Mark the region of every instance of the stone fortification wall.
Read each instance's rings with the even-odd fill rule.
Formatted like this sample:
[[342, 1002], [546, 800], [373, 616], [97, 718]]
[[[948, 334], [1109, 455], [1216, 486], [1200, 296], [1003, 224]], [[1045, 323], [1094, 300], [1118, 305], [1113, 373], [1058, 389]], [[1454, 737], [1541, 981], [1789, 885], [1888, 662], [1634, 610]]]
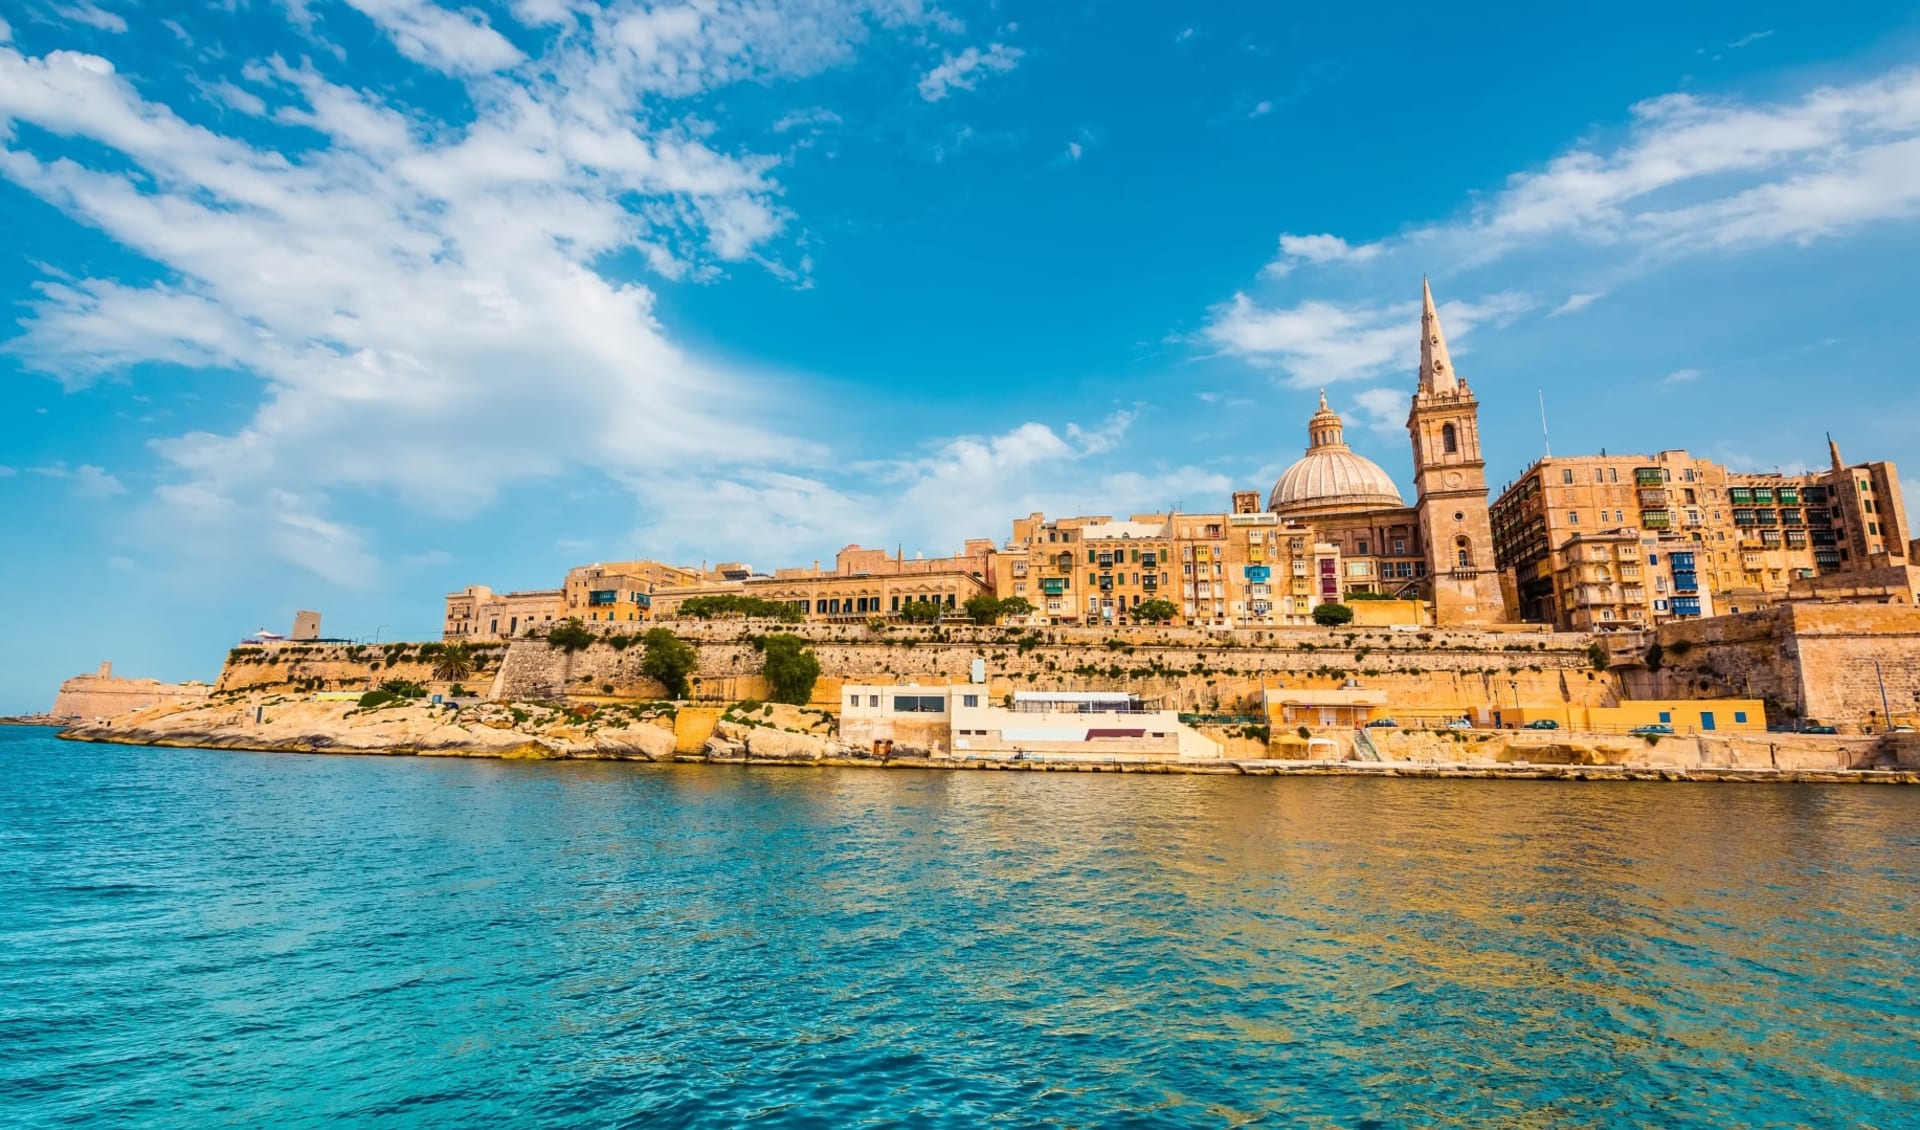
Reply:
[[[1185, 710], [1223, 710], [1257, 697], [1262, 686], [1333, 687], [1352, 677], [1389, 690], [1393, 702], [1442, 710], [1513, 701], [1610, 705], [1618, 701], [1616, 683], [1591, 671], [1586, 635], [1432, 631], [1413, 633], [1367, 628], [1218, 632], [1183, 629], [1144, 629], [1110, 632], [1097, 629], [903, 628], [875, 631], [862, 626], [748, 624], [734, 622], [674, 623], [671, 628], [701, 651], [694, 688], [697, 698], [734, 699], [765, 695], [753, 634], [786, 629], [811, 641], [825, 674], [816, 690], [815, 702], [836, 702], [842, 683], [965, 682], [974, 658], [986, 660], [991, 695], [1042, 689], [1127, 689]], [[492, 688], [493, 697], [538, 700], [606, 695], [647, 697], [659, 688], [639, 673], [644, 649], [599, 643], [570, 654], [536, 641], [515, 641]]]
[[[387, 679], [399, 678], [424, 683], [435, 682], [435, 666], [442, 644], [401, 642], [377, 645], [303, 644], [294, 643], [232, 649], [214, 689], [219, 692], [288, 688], [311, 691], [367, 690]], [[508, 645], [478, 643], [468, 645], [475, 662], [476, 672], [462, 681], [468, 686], [483, 691], [495, 677]]]
[[113, 676], [111, 663], [103, 663], [97, 672], [68, 678], [60, 686], [50, 714], [56, 718], [105, 718], [164, 704], [191, 704], [204, 700], [212, 689], [203, 683], [170, 684], [148, 679], [127, 679]]
[[1920, 715], [1920, 610], [1901, 605], [1789, 603], [1746, 614], [1662, 625], [1650, 638], [1660, 646], [1656, 657], [1636, 652], [1618, 672], [1632, 697], [1701, 697], [1711, 695], [1744, 695], [1767, 699], [1770, 718], [1813, 720], [1847, 729], [1886, 728], [1883, 711], [1891, 711], [1894, 722], [1912, 724]]

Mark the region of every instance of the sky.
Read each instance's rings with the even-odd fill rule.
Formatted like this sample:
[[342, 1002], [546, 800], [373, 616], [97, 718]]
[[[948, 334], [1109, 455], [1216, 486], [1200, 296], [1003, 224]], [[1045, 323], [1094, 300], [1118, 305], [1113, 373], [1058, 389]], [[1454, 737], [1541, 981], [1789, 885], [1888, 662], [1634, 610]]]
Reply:
[[127, 676], [210, 679], [237, 638], [318, 608], [328, 636], [435, 639], [448, 590], [554, 586], [569, 565], [632, 558], [804, 566], [854, 542], [939, 556], [969, 537], [1006, 538], [1014, 516], [1224, 509], [1232, 489], [1265, 490], [1302, 449], [1320, 388], [1348, 419], [1347, 439], [1410, 490], [1405, 414], [1417, 362], [1420, 278], [1431, 278], [1457, 366], [1481, 399], [1488, 474], [1496, 492], [1543, 452], [1541, 399], [1555, 452], [1690, 450], [1753, 471], [1823, 465], [1830, 431], [1850, 460], [1895, 459], [1919, 504], [1920, 18], [1908, 5], [1860, 3], [1393, 5], [862, 0], [498, 0], [10, 0], [0, 7], [0, 405], [0, 713], [46, 709], [60, 680], [109, 658]]

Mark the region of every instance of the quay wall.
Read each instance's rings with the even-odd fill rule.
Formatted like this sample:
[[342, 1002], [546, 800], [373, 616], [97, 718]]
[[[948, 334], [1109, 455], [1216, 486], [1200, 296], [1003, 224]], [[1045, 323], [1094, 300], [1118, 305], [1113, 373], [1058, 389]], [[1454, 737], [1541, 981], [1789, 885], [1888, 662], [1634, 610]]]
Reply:
[[1885, 730], [1890, 723], [1913, 725], [1920, 716], [1920, 610], [1907, 605], [1788, 603], [1746, 614], [1665, 624], [1615, 655], [1615, 668], [1627, 693], [1636, 698], [1677, 698], [1740, 695], [1767, 699], [1770, 719], [1797, 719], [1834, 725], [1845, 731]]

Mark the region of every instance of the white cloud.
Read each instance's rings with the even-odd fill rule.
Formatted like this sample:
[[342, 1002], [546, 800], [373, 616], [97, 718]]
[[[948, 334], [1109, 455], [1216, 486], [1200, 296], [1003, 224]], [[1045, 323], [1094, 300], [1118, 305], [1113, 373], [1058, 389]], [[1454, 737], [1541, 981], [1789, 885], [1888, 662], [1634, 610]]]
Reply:
[[62, 460], [50, 464], [30, 467], [29, 473], [68, 482], [75, 496], [87, 499], [102, 499], [125, 493], [126, 488], [117, 478], [98, 465], [82, 464], [76, 467], [70, 467]]
[[1067, 149], [1067, 153], [1070, 159], [1077, 162], [1081, 157], [1083, 153], [1083, 147], [1078, 141], [1068, 142]]
[[1184, 42], [1192, 38], [1195, 33], [1195, 29], [1191, 27], [1186, 27], [1179, 32], [1175, 38], [1175, 43]]
[[1664, 377], [1660, 383], [1667, 386], [1695, 382], [1703, 375], [1701, 370], [1694, 368], [1681, 368], [1671, 372]]
[[1014, 69], [1024, 54], [1023, 50], [992, 42], [985, 51], [969, 46], [957, 55], [948, 53], [942, 61], [919, 80], [918, 88], [922, 98], [929, 102], [941, 101], [954, 90], [973, 90], [980, 78], [992, 73], [1003, 73]]
[[385, 31], [400, 51], [414, 61], [455, 74], [488, 72], [511, 67], [522, 60], [521, 52], [489, 24], [484, 14], [466, 8], [456, 13], [424, 0], [343, 0], [368, 17]]
[[[1638, 264], [1675, 256], [1780, 243], [1807, 243], [1920, 213], [1920, 69], [1904, 67], [1849, 84], [1820, 87], [1791, 98], [1763, 104], [1674, 93], [1633, 105], [1627, 129], [1610, 142], [1580, 145], [1535, 169], [1516, 173], [1458, 220], [1421, 226], [1382, 244], [1349, 245], [1333, 236], [1283, 237], [1282, 254], [1268, 272], [1281, 275], [1299, 263], [1361, 262], [1382, 253], [1417, 252], [1423, 261], [1485, 262], [1522, 250], [1549, 249], [1570, 241]], [[1289, 251], [1286, 238], [1319, 242]]]
[[1257, 102], [1248, 115], [1249, 118], [1257, 118], [1270, 113], [1273, 108], [1273, 103], [1269, 100], [1264, 100]]
[[1388, 434], [1405, 432], [1410, 405], [1409, 394], [1405, 389], [1381, 387], [1361, 390], [1351, 395], [1351, 399], [1359, 410], [1360, 422], [1373, 431]]
[[1365, 262], [1379, 255], [1385, 246], [1380, 243], [1350, 245], [1345, 240], [1331, 234], [1297, 235], [1288, 233], [1280, 236], [1278, 256], [1264, 268], [1263, 274], [1272, 277], [1284, 276], [1301, 264], [1322, 265], [1350, 262]]
[[83, 2], [78, 4], [56, 6], [54, 11], [65, 19], [117, 34], [123, 34], [129, 29], [126, 21], [118, 14], [104, 10], [96, 5]]
[[26, 365], [75, 386], [152, 360], [231, 371], [258, 380], [260, 407], [241, 427], [171, 436], [151, 445], [162, 462], [147, 533], [156, 543], [226, 561], [236, 553], [266, 554], [343, 583], [370, 583], [380, 568], [367, 532], [339, 516], [345, 496], [450, 513], [473, 512], [508, 484], [585, 469], [625, 480], [696, 464], [717, 474], [813, 453], [804, 439], [773, 439], [756, 414], [779, 412], [779, 399], [756, 379], [686, 354], [657, 321], [651, 289], [600, 273], [602, 259], [629, 250], [665, 276], [708, 275], [733, 262], [775, 261], [786, 224], [773, 157], [712, 149], [698, 123], [675, 124], [668, 99], [728, 82], [804, 75], [840, 60], [875, 27], [911, 22], [913, 4], [825, 0], [802, 21], [768, 0], [735, 0], [705, 13], [622, 4], [589, 14], [526, 63], [481, 17], [398, 0], [357, 0], [408, 55], [446, 70], [468, 89], [472, 120], [453, 124], [328, 76], [326, 62], [265, 60], [243, 76], [269, 116], [309, 136], [284, 152], [223, 133], [143, 96], [104, 58], [61, 50], [34, 57], [0, 45], [0, 175], [162, 267], [166, 284], [51, 275], [37, 286], [22, 333], [5, 344]]
[[16, 468], [6, 465], [0, 465], [0, 478], [14, 477], [18, 473]]
[[[1295, 388], [1375, 377], [1395, 367], [1407, 367], [1418, 349], [1420, 305], [1417, 301], [1392, 305], [1344, 304], [1312, 300], [1282, 308], [1263, 307], [1244, 294], [1212, 310], [1202, 336], [1222, 352], [1278, 368]], [[1453, 301], [1440, 305], [1439, 311], [1453, 354], [1464, 354], [1461, 343], [1480, 325], [1505, 323], [1534, 305], [1525, 295], [1502, 291], [1473, 303]]]
[[1606, 291], [1595, 292], [1577, 293], [1571, 295], [1561, 304], [1549, 313], [1548, 317], [1556, 317], [1580, 311], [1606, 296]]

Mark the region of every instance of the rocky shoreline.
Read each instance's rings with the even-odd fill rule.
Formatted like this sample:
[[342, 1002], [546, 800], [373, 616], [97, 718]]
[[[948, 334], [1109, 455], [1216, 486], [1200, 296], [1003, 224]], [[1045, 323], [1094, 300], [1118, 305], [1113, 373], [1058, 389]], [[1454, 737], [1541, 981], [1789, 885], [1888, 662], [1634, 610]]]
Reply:
[[366, 710], [352, 704], [272, 697], [189, 706], [170, 705], [64, 729], [58, 737], [79, 742], [290, 753], [549, 760], [611, 760], [732, 765], [964, 771], [1375, 777], [1408, 779], [1788, 783], [1920, 784], [1920, 770], [1902, 767], [1839, 769], [1458, 761], [1320, 761], [1244, 758], [1192, 759], [1052, 755], [1015, 758], [930, 756], [924, 751], [898, 750], [884, 757], [838, 741], [824, 712], [762, 706], [743, 715], [734, 708], [636, 708], [585, 715], [538, 704], [487, 703], [462, 709], [417, 703]]

